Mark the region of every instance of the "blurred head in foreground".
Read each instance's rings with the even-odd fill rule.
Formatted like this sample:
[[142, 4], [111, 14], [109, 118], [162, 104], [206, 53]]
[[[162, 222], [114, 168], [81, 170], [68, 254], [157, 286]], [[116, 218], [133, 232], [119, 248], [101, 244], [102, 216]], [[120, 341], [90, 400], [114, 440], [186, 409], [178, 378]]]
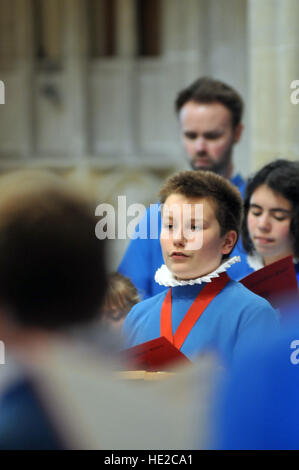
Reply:
[[69, 187], [65, 181], [50, 173], [34, 170], [11, 173], [0, 178], [0, 321], [1, 337], [8, 346], [17, 346], [42, 333], [55, 333], [77, 325], [86, 323], [96, 317], [105, 294], [106, 282], [105, 260], [103, 241], [98, 240], [95, 235], [95, 224], [93, 208], [84, 197]]

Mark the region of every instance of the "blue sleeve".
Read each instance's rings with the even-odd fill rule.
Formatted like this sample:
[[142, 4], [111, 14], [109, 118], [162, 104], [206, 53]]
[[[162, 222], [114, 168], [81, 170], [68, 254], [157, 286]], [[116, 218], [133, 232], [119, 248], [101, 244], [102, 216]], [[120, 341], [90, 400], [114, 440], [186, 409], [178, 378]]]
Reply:
[[146, 301], [143, 301], [135, 305], [134, 305], [125, 319], [122, 328], [122, 332], [123, 343], [125, 348], [129, 348], [138, 344], [145, 342], [146, 341], [140, 338], [148, 331], [148, 327], [146, 321], [144, 317], [145, 310], [144, 309], [144, 305]]
[[243, 200], [244, 198], [246, 187], [246, 182], [240, 174], [237, 174], [230, 180], [239, 190], [241, 194], [242, 198]]
[[238, 334], [234, 349], [234, 357], [239, 359], [248, 347], [258, 347], [265, 342], [276, 336], [278, 333], [280, 328], [279, 315], [277, 311], [264, 299], [254, 296], [258, 299], [253, 298], [250, 308], [246, 307], [246, 312], [241, 316], [238, 330]]
[[229, 275], [231, 279], [239, 281], [240, 280], [244, 277], [253, 272], [253, 268], [252, 268], [248, 265], [247, 258], [247, 254], [245, 251], [244, 247], [243, 247], [241, 238], [240, 237], [235, 247], [230, 255], [230, 257], [239, 256], [240, 258], [240, 262], [238, 262], [232, 265], [229, 270]]
[[[156, 292], [153, 292], [154, 276], [157, 268], [162, 264], [162, 256], [159, 243], [160, 229], [160, 219], [158, 218], [159, 206], [160, 205], [156, 204], [148, 208], [146, 213], [135, 229], [134, 239], [131, 239], [127, 249], [119, 266], [118, 271], [125, 276], [129, 277], [137, 289], [141, 298], [145, 299], [152, 296]], [[157, 219], [157, 224], [151, 224], [151, 214]], [[157, 257], [153, 251], [158, 249], [159, 249], [159, 256]], [[151, 233], [155, 228], [157, 233]]]
[[132, 309], [134, 313], [134, 306], [126, 317], [122, 326], [121, 335], [122, 335], [124, 348], [128, 348], [132, 346], [132, 337], [131, 339], [132, 333], [132, 323], [131, 319], [133, 314], [132, 313]]
[[151, 277], [149, 244], [145, 240], [135, 239], [136, 240], [131, 240], [120, 264], [118, 268], [118, 271], [125, 276], [129, 277], [137, 289], [141, 298], [144, 298], [152, 295], [151, 290], [150, 275]]
[[267, 402], [267, 394], [270, 390], [266, 390], [263, 383], [262, 370], [258, 361], [254, 361], [254, 368], [252, 362], [249, 365], [247, 360], [243, 358], [243, 369], [240, 363], [238, 368], [234, 372], [223, 389], [217, 390], [220, 394], [219, 421], [216, 416], [216, 448], [224, 450], [252, 450], [262, 449], [265, 445], [265, 436], [268, 425], [263, 419], [264, 408]]
[[292, 350], [290, 346], [293, 339], [299, 337], [298, 326], [292, 334], [265, 344], [260, 344], [258, 348], [248, 349], [242, 360], [232, 372], [225, 386], [219, 390], [220, 404], [216, 428], [218, 432], [216, 438], [217, 448], [228, 450], [276, 450], [299, 449], [298, 441], [299, 427], [298, 423], [299, 403], [298, 397], [299, 375], [299, 365], [292, 364], [290, 357]]

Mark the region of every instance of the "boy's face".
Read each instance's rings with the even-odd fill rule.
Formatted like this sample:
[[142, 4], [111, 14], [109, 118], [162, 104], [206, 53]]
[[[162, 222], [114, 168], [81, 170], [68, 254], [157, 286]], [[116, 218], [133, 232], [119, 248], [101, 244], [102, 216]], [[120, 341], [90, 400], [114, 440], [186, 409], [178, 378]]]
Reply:
[[[235, 243], [237, 237], [236, 232], [232, 231], [220, 237], [220, 227], [215, 215], [215, 209], [214, 204], [209, 198], [188, 198], [180, 194], [171, 194], [166, 200], [162, 212], [162, 227], [160, 241], [164, 260], [167, 267], [177, 279], [186, 280], [195, 279], [210, 273], [216, 269], [221, 263], [222, 255], [230, 253]], [[188, 204], [189, 211], [185, 212], [184, 218], [184, 208]]]

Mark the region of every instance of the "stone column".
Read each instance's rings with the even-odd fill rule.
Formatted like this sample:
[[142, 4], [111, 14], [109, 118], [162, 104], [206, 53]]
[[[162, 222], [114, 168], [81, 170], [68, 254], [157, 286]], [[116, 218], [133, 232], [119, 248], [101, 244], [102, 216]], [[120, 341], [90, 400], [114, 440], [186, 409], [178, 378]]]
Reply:
[[65, 80], [68, 85], [68, 93], [66, 98], [69, 116], [69, 132], [72, 142], [69, 146], [70, 155], [79, 159], [85, 158], [85, 154], [87, 150], [87, 131], [86, 127], [87, 115], [86, 103], [87, 89], [86, 65], [87, 55], [86, 26], [85, 10], [84, 0], [65, 0], [64, 4], [65, 12], [64, 37], [65, 71]]
[[117, 42], [117, 56], [124, 58], [130, 58], [134, 57], [136, 50], [136, 21], [134, 4], [133, 0], [117, 0], [116, 5], [117, 16], [116, 20]]
[[292, 104], [290, 99], [292, 91], [291, 86], [292, 81], [299, 79], [299, 31], [297, 21], [299, 13], [299, 2], [295, 0], [248, 0], [250, 86], [250, 101], [249, 112], [251, 123], [251, 146], [253, 169], [256, 170], [277, 157], [284, 157], [290, 159], [299, 159], [299, 105]]
[[56, 63], [61, 60], [61, 39], [62, 41], [61, 32], [61, 23], [62, 19], [61, 14], [61, 2], [58, 0], [53, 0], [50, 2], [46, 0], [43, 0], [41, 4], [41, 20], [43, 25], [42, 36], [42, 42], [45, 50], [44, 51], [46, 58]]
[[206, 25], [207, 5], [205, 0], [187, 0], [183, 1], [177, 0], [162, 0], [162, 20], [163, 25], [162, 30], [162, 51], [163, 55], [169, 64], [173, 64], [177, 69], [172, 71], [176, 79], [178, 89], [190, 83], [198, 76], [204, 74], [207, 66], [206, 59]]
[[1, 0], [0, 5], [1, 16], [0, 27], [2, 27], [1, 33], [0, 60], [0, 79], [5, 83], [5, 104], [1, 105], [0, 110], [0, 119], [1, 165], [10, 166], [13, 159], [18, 164], [25, 159], [30, 157], [32, 152], [33, 133], [32, 112], [32, 75], [33, 67], [32, 44], [32, 29], [31, 6], [30, 0], [16, 0], [12, 3], [7, 0]]
[[245, 106], [243, 118], [244, 130], [242, 137], [238, 143], [234, 148], [233, 156], [234, 172], [241, 173], [245, 178], [251, 170], [249, 155], [249, 136], [248, 109], [249, 105], [248, 90], [248, 49], [247, 18], [247, 0], [225, 0], [223, 3], [218, 0], [208, 0], [206, 11], [205, 38], [205, 51], [207, 67], [205, 73], [224, 81], [234, 87], [240, 94], [244, 100]]
[[1, 70], [6, 67], [11, 66], [15, 64], [16, 54], [15, 45], [16, 23], [14, 19], [14, 15], [16, 14], [16, 4], [8, 0], [0, 0], [0, 9], [1, 13], [0, 18], [0, 66]]

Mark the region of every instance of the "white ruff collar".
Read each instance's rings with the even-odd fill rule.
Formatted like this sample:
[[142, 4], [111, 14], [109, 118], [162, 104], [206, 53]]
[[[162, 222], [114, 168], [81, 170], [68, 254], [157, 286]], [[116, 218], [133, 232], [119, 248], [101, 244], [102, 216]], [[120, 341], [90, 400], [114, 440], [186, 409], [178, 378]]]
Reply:
[[219, 266], [216, 270], [211, 273], [199, 278], [190, 280], [177, 280], [170, 271], [164, 263], [156, 272], [155, 277], [155, 281], [159, 284], [166, 287], [171, 287], [180, 286], [201, 284], [205, 282], [212, 282], [213, 278], [219, 277], [219, 274], [225, 272], [229, 267], [237, 262], [241, 262], [240, 256], [235, 256], [227, 260]]
[[247, 258], [247, 262], [250, 267], [255, 271], [260, 269], [264, 267], [264, 263], [262, 257], [256, 252], [255, 251], [252, 255], [248, 255]]

